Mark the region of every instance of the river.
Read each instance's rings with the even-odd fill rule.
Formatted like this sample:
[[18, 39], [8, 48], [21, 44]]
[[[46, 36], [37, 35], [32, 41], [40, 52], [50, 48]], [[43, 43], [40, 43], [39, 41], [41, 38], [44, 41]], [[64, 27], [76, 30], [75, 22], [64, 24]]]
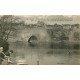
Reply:
[[65, 49], [53, 49], [46, 47], [48, 48], [42, 47], [31, 47], [26, 44], [24, 44], [20, 43], [22, 44], [12, 43], [10, 45], [10, 50], [11, 48], [14, 52], [14, 57], [13, 61], [14, 59], [14, 64], [23, 65], [75, 65], [76, 63], [76, 65], [80, 64], [80, 50]]

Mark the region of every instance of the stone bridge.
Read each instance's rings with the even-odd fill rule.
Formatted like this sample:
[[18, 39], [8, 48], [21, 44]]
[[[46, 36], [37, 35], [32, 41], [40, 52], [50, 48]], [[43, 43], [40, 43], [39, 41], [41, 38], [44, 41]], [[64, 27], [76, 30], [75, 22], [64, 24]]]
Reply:
[[18, 41], [21, 41], [28, 42], [29, 38], [32, 36], [38, 37], [37, 38], [39, 43], [40, 42], [49, 42], [50, 41], [50, 37], [49, 34], [48, 34], [46, 29], [42, 28], [30, 28], [32, 29], [28, 28], [27, 29], [21, 30], [19, 34], [18, 35]]

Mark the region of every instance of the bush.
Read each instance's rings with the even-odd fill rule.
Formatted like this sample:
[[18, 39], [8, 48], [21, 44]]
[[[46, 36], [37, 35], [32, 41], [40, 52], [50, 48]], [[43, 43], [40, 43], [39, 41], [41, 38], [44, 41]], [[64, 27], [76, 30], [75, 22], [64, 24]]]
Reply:
[[2, 39], [0, 39], [0, 47], [3, 47], [3, 52], [7, 52], [9, 49], [9, 43], [5, 41]]

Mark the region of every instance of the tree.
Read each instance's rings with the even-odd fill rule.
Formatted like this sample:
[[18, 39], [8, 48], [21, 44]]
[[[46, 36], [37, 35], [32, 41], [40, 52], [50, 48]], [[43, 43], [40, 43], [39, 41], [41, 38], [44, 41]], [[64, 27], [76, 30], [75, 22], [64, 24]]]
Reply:
[[45, 27], [46, 24], [42, 21], [38, 21], [37, 24], [38, 27]]
[[10, 35], [10, 33], [15, 31], [16, 29], [17, 31], [17, 26], [19, 25], [23, 25], [24, 23], [20, 18], [12, 15], [5, 15], [1, 17], [0, 22], [0, 38], [6, 41], [7, 41]]
[[18, 29], [17, 26], [22, 25], [24, 25], [24, 23], [19, 17], [11, 15], [5, 15], [1, 17], [0, 20], [0, 47], [1, 45], [4, 49], [4, 53], [5, 52], [9, 49], [9, 43], [7, 41], [12, 32], [14, 33], [15, 31], [18, 32], [16, 30]]

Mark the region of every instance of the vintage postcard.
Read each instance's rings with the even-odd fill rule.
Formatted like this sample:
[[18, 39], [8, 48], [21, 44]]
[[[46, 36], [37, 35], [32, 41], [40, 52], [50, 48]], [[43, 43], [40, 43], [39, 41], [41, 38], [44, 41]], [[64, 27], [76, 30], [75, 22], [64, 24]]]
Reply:
[[80, 16], [78, 15], [20, 15], [1, 15], [0, 18], [0, 64], [3, 65], [76, 65], [74, 64], [79, 65], [80, 63]]

